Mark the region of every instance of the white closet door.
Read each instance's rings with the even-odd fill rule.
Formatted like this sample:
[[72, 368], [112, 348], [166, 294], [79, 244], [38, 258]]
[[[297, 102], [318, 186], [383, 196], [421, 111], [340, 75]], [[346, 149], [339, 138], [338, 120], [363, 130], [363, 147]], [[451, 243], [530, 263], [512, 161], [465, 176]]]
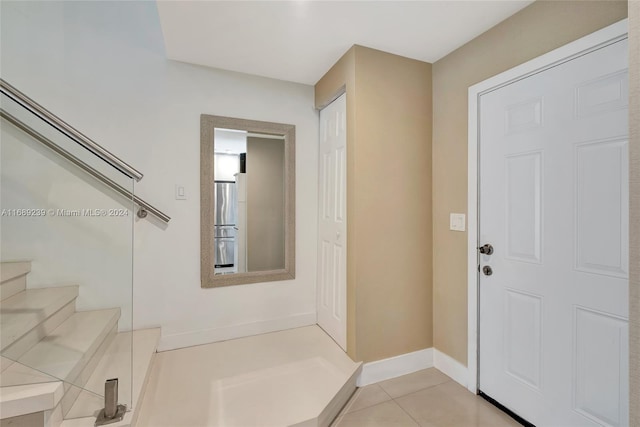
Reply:
[[320, 112], [319, 191], [319, 231], [317, 297], [318, 324], [346, 351], [346, 247], [347, 243], [346, 224], [346, 93], [338, 98]]

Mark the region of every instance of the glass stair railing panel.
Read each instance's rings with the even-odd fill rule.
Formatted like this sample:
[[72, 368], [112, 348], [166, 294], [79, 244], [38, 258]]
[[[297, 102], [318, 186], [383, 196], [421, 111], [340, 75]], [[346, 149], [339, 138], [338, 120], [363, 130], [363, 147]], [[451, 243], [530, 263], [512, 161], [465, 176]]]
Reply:
[[57, 391], [56, 411], [65, 418], [95, 417], [99, 406], [103, 406], [105, 381], [116, 376], [119, 380], [119, 403], [131, 407], [132, 359], [133, 228], [135, 220], [134, 181], [5, 95], [1, 99], [2, 115], [0, 126], [0, 256], [3, 271], [12, 270], [7, 262], [30, 261], [30, 270], [24, 277], [26, 283], [18, 283], [18, 278], [6, 279], [3, 272], [0, 332], [3, 398], [9, 387], [32, 384], [34, 393], [49, 392], [43, 384], [62, 382], [62, 391]]

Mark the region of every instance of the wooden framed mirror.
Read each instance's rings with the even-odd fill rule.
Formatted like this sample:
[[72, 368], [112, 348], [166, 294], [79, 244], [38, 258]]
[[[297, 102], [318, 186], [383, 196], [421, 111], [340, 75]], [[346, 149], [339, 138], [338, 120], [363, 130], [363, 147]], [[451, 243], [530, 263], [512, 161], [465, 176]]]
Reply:
[[295, 279], [295, 125], [292, 125], [202, 114], [201, 119], [200, 181], [201, 207], [201, 287], [206, 288]]

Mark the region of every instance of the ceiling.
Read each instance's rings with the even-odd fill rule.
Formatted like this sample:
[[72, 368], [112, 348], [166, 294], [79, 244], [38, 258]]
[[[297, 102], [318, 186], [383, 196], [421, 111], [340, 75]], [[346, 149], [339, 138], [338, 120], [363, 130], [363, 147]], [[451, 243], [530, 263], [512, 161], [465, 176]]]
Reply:
[[307, 84], [315, 84], [352, 45], [356, 44], [432, 63], [459, 47], [531, 3], [533, 0], [471, 1], [312, 1], [306, 0], [284, 1], [159, 1], [158, 8], [168, 59]]

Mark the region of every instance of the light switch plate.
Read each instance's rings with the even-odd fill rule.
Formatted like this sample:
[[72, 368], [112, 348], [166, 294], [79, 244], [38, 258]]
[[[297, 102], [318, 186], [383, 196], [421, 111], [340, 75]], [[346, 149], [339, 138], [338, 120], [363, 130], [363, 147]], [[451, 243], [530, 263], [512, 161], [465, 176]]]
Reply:
[[465, 214], [455, 213], [450, 213], [450, 230], [455, 231], [459, 231], [463, 232], [465, 231], [466, 219]]
[[186, 195], [186, 191], [184, 186], [176, 184], [175, 187], [175, 199], [178, 200], [185, 200], [187, 199]]

